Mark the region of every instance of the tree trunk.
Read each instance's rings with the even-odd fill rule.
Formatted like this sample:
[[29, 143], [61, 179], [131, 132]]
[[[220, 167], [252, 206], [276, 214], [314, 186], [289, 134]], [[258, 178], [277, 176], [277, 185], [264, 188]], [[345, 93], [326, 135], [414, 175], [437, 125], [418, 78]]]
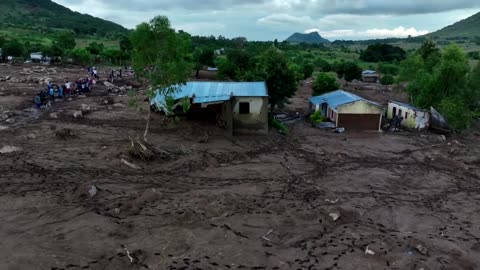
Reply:
[[199, 69], [196, 69], [196, 73], [195, 77], [198, 78], [199, 76]]
[[149, 129], [150, 122], [151, 110], [149, 106], [148, 111], [146, 126], [144, 134], [144, 141], [147, 142], [147, 137]]

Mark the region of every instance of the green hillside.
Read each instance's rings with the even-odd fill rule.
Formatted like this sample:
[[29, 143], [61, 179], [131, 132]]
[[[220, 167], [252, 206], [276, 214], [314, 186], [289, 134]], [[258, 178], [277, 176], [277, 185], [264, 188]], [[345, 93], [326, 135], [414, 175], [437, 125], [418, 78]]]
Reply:
[[480, 11], [479, 13], [444, 28], [438, 31], [428, 34], [428, 36], [431, 36], [437, 39], [440, 38], [467, 38], [480, 37]]
[[[117, 24], [88, 15], [78, 13], [49, 0], [0, 0], [0, 29], [4, 30], [21, 29], [24, 31], [33, 31], [47, 34], [53, 31], [61, 29], [68, 29], [73, 31], [78, 35], [94, 35], [103, 37], [126, 33], [128, 30]], [[9, 31], [14, 33], [16, 31]]]

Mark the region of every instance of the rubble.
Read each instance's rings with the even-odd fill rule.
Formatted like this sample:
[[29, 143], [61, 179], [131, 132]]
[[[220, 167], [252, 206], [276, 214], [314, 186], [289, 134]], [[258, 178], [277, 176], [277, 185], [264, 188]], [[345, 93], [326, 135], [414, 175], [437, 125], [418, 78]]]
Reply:
[[83, 115], [82, 111], [74, 111], [72, 115], [73, 115], [73, 117], [77, 119], [78, 118], [82, 118], [83, 116]]
[[23, 151], [23, 149], [18, 147], [12, 146], [5, 146], [1, 148], [0, 149], [0, 154], [3, 154], [10, 153]]

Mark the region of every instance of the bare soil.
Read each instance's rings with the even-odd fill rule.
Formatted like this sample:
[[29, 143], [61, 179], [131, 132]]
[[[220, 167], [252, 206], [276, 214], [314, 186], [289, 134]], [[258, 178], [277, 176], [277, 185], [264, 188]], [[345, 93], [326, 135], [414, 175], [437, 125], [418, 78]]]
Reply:
[[[127, 97], [114, 95], [114, 104], [103, 105], [106, 88], [99, 85], [90, 96], [55, 103], [49, 111], [31, 109], [33, 94], [41, 88], [39, 84], [24, 82], [0, 82], [0, 107], [16, 111], [14, 124], [0, 122], [0, 146], [15, 146], [22, 150], [0, 155], [0, 269], [296, 269], [478, 269], [480, 264], [480, 136], [479, 132], [445, 138], [431, 133], [351, 133], [337, 134], [313, 128], [303, 120], [293, 125], [287, 137], [273, 131], [266, 137], [226, 137], [220, 129], [203, 124], [187, 121], [161, 126], [159, 115], [153, 115], [149, 144], [159, 153], [154, 161], [144, 162], [128, 156], [130, 139], [141, 135], [145, 125], [145, 114], [129, 108]], [[85, 76], [84, 71], [77, 67], [57, 67], [53, 80]], [[9, 75], [22, 80], [28, 75], [18, 75], [25, 66], [0, 66], [0, 78]], [[306, 87], [298, 93], [298, 105], [288, 109], [294, 111], [307, 106], [303, 96], [308, 96]], [[92, 110], [82, 118], [74, 119], [71, 112], [80, 108], [84, 103]], [[208, 137], [207, 143], [201, 143], [206, 133]]]

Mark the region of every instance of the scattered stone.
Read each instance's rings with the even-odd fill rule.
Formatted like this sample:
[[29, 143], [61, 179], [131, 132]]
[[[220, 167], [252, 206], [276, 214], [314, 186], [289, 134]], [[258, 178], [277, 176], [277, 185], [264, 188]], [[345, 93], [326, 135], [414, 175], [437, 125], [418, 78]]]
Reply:
[[5, 146], [1, 148], [0, 149], [0, 154], [4, 154], [8, 153], [19, 152], [23, 150], [23, 149], [18, 147], [12, 146]]
[[8, 128], [8, 127], [0, 125], [0, 131], [7, 130]]
[[49, 117], [50, 115], [50, 118], [54, 119], [58, 119], [58, 114], [56, 113], [50, 113]]
[[35, 134], [31, 133], [33, 134], [29, 134], [25, 137], [28, 138], [26, 139], [33, 140], [37, 138]]
[[115, 85], [109, 82], [105, 81], [104, 84], [107, 88], [112, 89], [116, 87]]
[[367, 246], [365, 251], [365, 255], [375, 255], [375, 252], [369, 249], [369, 247]]
[[426, 256], [428, 256], [429, 251], [428, 250], [424, 245], [424, 244], [417, 240], [412, 240], [412, 243], [411, 241], [410, 245], [423, 255]]
[[81, 99], [88, 97], [85, 95], [79, 95], [78, 98], [83, 98]]
[[55, 131], [55, 135], [60, 138], [65, 140], [69, 138], [75, 138], [76, 136], [73, 130], [67, 128], [63, 128], [65, 129], [62, 129]]
[[15, 122], [16, 121], [12, 118], [10, 118], [5, 121], [5, 122], [9, 124], [14, 124]]
[[76, 118], [82, 118], [83, 116], [83, 115], [82, 111], [74, 111], [73, 113], [73, 117]]
[[440, 141], [445, 142], [447, 141], [447, 139], [445, 135], [440, 135], [439, 138]]
[[141, 169], [140, 167], [134, 164], [129, 162], [126, 160], [122, 158], [121, 161], [124, 164], [133, 169], [137, 169], [135, 170]]
[[334, 200], [326, 199], [325, 198], [325, 202], [332, 203], [330, 204], [335, 204], [339, 202], [339, 199], [338, 198]]
[[11, 76], [7, 76], [6, 75], [5, 80], [10, 80], [12, 77]]
[[0, 92], [0, 96], [5, 96], [6, 94], [4, 92]]
[[112, 106], [118, 108], [122, 108], [127, 107], [123, 104], [121, 103], [117, 103]]
[[338, 220], [340, 218], [340, 214], [338, 213], [330, 213], [329, 215], [332, 219], [334, 222]]
[[97, 193], [98, 191], [97, 187], [94, 185], [92, 185], [89, 190], [88, 193], [89, 191], [90, 198], [94, 197]]
[[81, 104], [81, 110], [83, 114], [86, 114], [90, 112], [91, 110], [92, 112], [92, 108], [89, 106], [85, 104]]

